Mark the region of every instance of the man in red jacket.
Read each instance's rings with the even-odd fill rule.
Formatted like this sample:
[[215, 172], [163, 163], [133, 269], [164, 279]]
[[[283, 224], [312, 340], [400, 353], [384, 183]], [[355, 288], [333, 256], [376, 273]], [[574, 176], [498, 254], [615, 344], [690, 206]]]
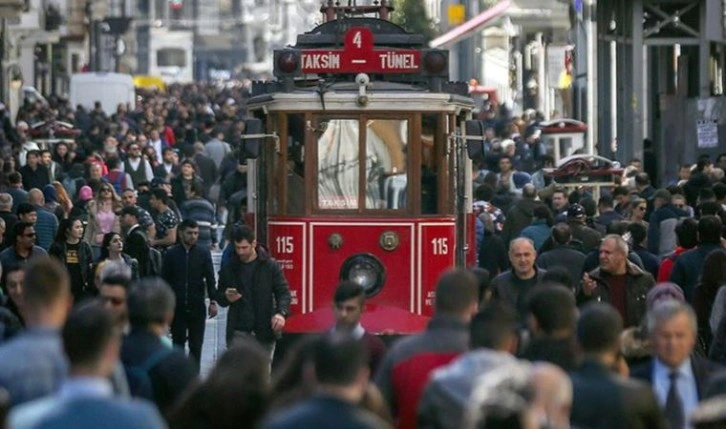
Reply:
[[478, 309], [478, 286], [476, 278], [471, 272], [460, 269], [447, 272], [439, 279], [436, 290], [435, 314], [423, 333], [405, 338], [394, 344], [384, 360], [376, 376], [375, 381], [392, 412], [398, 429], [415, 429], [417, 425], [417, 408], [430, 374], [436, 369], [449, 363], [469, 348], [469, 339], [468, 324]]

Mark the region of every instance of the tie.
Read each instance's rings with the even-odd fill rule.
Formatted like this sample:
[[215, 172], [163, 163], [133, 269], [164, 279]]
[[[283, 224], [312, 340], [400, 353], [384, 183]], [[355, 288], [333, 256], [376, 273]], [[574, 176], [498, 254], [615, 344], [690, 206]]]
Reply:
[[673, 372], [669, 374], [670, 383], [670, 387], [667, 394], [664, 413], [667, 420], [670, 425], [671, 429], [682, 429], [685, 425], [685, 419], [683, 407], [677, 385], [677, 381], [679, 374], [678, 372]]

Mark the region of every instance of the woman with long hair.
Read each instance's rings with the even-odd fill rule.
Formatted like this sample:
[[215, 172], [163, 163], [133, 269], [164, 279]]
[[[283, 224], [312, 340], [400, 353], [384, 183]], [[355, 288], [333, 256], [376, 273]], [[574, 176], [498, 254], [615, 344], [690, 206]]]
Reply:
[[89, 286], [92, 279], [92, 272], [93, 256], [91, 246], [82, 240], [83, 234], [83, 224], [81, 220], [76, 218], [65, 219], [60, 223], [55, 241], [51, 246], [49, 250], [49, 255], [64, 264], [68, 270], [71, 282], [71, 288], [74, 298], [74, 302], [80, 302], [84, 297], [95, 295]]
[[72, 153], [67, 143], [63, 142], [59, 142], [54, 146], [52, 159], [60, 165], [63, 172], [69, 171], [73, 164], [74, 153]]
[[632, 223], [639, 223], [644, 225], [648, 229], [648, 223], [645, 219], [646, 214], [647, 210], [647, 200], [639, 198], [636, 198], [631, 201], [630, 206], [630, 212], [629, 221]]
[[94, 256], [100, 256], [100, 251], [103, 241], [104, 235], [110, 232], [120, 232], [120, 222], [119, 218], [116, 214], [122, 207], [121, 202], [112, 185], [104, 182], [100, 184], [96, 197], [87, 203], [88, 222], [84, 237], [84, 240], [94, 248]]
[[70, 214], [73, 208], [73, 204], [71, 199], [66, 190], [60, 182], [54, 180], [51, 184], [55, 190], [56, 194], [56, 199], [59, 204], [61, 208], [63, 213], [63, 217], [58, 220], [66, 219]]
[[105, 261], [114, 261], [122, 263], [126, 265], [131, 269], [132, 275], [132, 279], [135, 280], [139, 278], [138, 265], [138, 261], [127, 254], [123, 253], [124, 245], [123, 240], [120, 234], [112, 231], [104, 235], [100, 252], [99, 264]]

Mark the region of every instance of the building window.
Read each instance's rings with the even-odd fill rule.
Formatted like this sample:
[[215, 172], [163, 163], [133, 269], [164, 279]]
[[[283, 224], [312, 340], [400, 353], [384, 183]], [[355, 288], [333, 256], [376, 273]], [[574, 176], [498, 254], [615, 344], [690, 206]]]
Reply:
[[186, 67], [186, 50], [179, 48], [166, 48], [157, 50], [157, 67]]

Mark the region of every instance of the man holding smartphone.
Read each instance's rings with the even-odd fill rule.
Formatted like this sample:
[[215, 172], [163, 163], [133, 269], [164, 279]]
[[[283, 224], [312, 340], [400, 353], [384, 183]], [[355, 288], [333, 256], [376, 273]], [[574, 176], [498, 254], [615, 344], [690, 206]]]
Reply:
[[269, 351], [271, 359], [274, 355], [275, 344], [283, 329], [288, 315], [291, 298], [288, 284], [279, 265], [263, 251], [258, 251], [254, 233], [248, 226], [239, 226], [232, 231], [231, 240], [236, 256], [222, 267], [218, 281], [219, 305], [229, 307], [226, 332], [227, 343], [230, 348], [236, 343], [253, 337]]

